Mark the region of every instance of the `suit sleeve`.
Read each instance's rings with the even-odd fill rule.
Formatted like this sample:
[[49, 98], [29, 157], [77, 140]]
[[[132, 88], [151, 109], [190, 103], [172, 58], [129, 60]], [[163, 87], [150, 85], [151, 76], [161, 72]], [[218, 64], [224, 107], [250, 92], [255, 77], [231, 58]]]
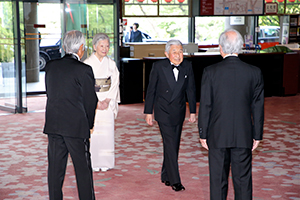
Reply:
[[88, 120], [90, 130], [91, 129], [92, 129], [94, 125], [95, 111], [95, 110], [97, 106], [98, 99], [95, 90], [95, 81], [93, 72], [91, 67], [87, 67], [86, 73], [83, 80], [83, 86], [82, 84], [83, 94], [83, 100], [84, 106]]
[[189, 79], [187, 80], [189, 80], [188, 84], [187, 91], [186, 91], [189, 104], [189, 107], [190, 113], [196, 113], [196, 89], [195, 84], [194, 75], [192, 67], [192, 66], [189, 62], [189, 75], [188, 73]]
[[146, 95], [144, 111], [144, 114], [152, 114], [153, 112], [154, 101], [155, 99], [156, 94], [156, 90], [158, 79], [158, 75], [157, 70], [155, 62], [152, 67], [152, 69], [150, 73], [149, 82]]
[[204, 69], [202, 77], [201, 88], [201, 93], [198, 118], [198, 123], [199, 135], [201, 139], [207, 139], [208, 135], [208, 126], [209, 124], [212, 107], [212, 98], [211, 83], [209, 77], [209, 75], [206, 69]]
[[260, 70], [259, 71], [258, 80], [255, 89], [252, 104], [252, 111], [254, 131], [253, 134], [253, 139], [258, 140], [262, 140], [263, 136], [263, 132], [264, 116], [264, 83], [262, 74]]

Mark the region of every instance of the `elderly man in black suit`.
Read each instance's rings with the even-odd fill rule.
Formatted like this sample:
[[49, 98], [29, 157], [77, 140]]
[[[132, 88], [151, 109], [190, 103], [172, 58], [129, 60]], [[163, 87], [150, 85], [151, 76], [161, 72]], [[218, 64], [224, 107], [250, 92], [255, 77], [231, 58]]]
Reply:
[[95, 200], [92, 171], [90, 159], [89, 145], [90, 131], [93, 127], [95, 112], [98, 100], [95, 91], [95, 84], [94, 75], [91, 67], [85, 64], [80, 61], [84, 53], [84, 48], [85, 42], [84, 35], [79, 31], [74, 30], [66, 33], [63, 40], [63, 47], [66, 53], [64, 57], [60, 59], [48, 62], [45, 68], [46, 74], [45, 78], [47, 99], [45, 124], [44, 129], [44, 133], [48, 134], [48, 178], [49, 200], [63, 200], [62, 188], [67, 164], [68, 154], [70, 153], [75, 170], [79, 199], [84, 200]]
[[243, 45], [243, 39], [239, 32], [233, 29], [229, 29], [221, 34], [219, 40], [220, 55], [224, 58], [221, 62], [205, 68], [203, 74], [201, 86], [201, 94], [198, 123], [201, 145], [209, 151], [210, 191], [210, 200], [226, 200], [228, 188], [228, 177], [231, 164], [232, 177], [235, 194], [235, 200], [248, 200], [252, 199], [252, 151], [256, 149], [263, 135], [264, 113], [264, 86], [263, 77], [260, 69], [243, 62], [237, 57]]
[[186, 95], [189, 103], [190, 116], [189, 121], [191, 122], [195, 122], [196, 104], [194, 76], [191, 63], [183, 59], [183, 48], [182, 43], [178, 40], [171, 40], [166, 44], [165, 51], [166, 59], [154, 63], [150, 75], [149, 83], [146, 96], [144, 112], [146, 115], [146, 121], [149, 125], [153, 125], [153, 117], [152, 113], [154, 108], [154, 113], [155, 119], [158, 123], [162, 137], [164, 158], [162, 166], [161, 177], [161, 181], [167, 186], [171, 185], [173, 190], [178, 191], [185, 190], [185, 187], [181, 183], [178, 166], [178, 157], [181, 134], [183, 124], [186, 112]]

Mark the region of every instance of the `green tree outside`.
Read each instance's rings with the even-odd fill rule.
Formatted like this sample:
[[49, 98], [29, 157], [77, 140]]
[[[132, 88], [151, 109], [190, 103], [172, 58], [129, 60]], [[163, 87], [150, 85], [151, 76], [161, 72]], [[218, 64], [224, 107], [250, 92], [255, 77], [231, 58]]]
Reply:
[[0, 11], [2, 14], [0, 18], [0, 24], [1, 22], [0, 31], [0, 62], [12, 62], [14, 57], [13, 35], [13, 24], [11, 16], [12, 16], [12, 3], [10, 2], [1, 2], [0, 5]]

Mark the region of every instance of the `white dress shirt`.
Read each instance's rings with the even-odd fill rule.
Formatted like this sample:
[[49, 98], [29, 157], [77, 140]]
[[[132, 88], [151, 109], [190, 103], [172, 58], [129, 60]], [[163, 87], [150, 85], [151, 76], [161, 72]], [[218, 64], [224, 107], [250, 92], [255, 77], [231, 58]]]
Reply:
[[[176, 82], [177, 81], [179, 72], [180, 71], [176, 68], [174, 68], [173, 71]], [[180, 65], [176, 65], [171, 62], [171, 65], [178, 66]]]

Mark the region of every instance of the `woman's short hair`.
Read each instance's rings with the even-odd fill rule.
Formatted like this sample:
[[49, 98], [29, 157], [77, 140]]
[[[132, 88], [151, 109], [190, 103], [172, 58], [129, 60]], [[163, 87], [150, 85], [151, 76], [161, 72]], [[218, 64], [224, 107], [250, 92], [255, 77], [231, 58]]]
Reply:
[[110, 40], [108, 36], [104, 33], [96, 33], [98, 34], [94, 35], [92, 42], [93, 46], [94, 44], [97, 49], [98, 42], [104, 40], [108, 40], [109, 44], [110, 42]]
[[63, 45], [65, 52], [70, 54], [71, 53], [78, 53], [79, 49], [82, 44], [85, 46], [85, 39], [83, 33], [77, 30], [70, 30], [72, 31], [68, 31], [64, 36], [63, 41]]
[[[219, 38], [219, 44], [222, 48], [222, 51], [226, 54], [239, 53], [241, 50], [244, 43], [243, 39], [240, 33], [234, 29], [229, 29], [221, 33], [221, 34]], [[234, 35], [228, 34], [228, 32], [233, 32], [237, 35], [233, 37], [232, 36]]]
[[165, 52], [169, 53], [169, 52], [171, 45], [179, 45], [183, 46], [180, 40], [172, 39], [168, 41], [165, 47]]

